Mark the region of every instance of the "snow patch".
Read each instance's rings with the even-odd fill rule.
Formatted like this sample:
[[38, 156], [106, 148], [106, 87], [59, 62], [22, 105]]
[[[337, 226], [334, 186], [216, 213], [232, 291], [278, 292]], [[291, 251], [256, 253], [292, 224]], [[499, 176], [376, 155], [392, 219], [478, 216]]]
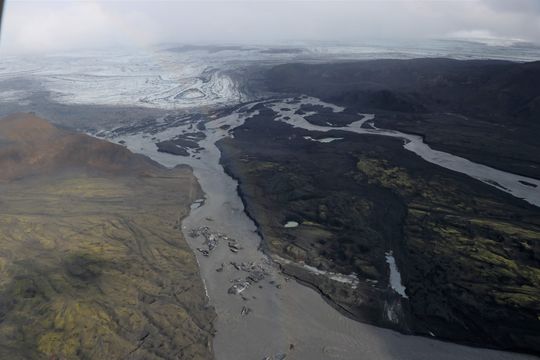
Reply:
[[309, 136], [304, 136], [303, 138], [307, 140], [323, 143], [329, 143], [335, 141], [341, 140], [344, 138], [331, 138], [333, 137], [328, 138], [316, 139]]
[[392, 251], [386, 252], [386, 262], [388, 263], [390, 271], [390, 285], [393, 290], [404, 298], [409, 298], [406, 294], [406, 287], [402, 283], [401, 276], [399, 271]]
[[283, 226], [286, 228], [295, 228], [299, 226], [299, 223], [295, 221], [289, 221]]
[[325, 271], [309, 265], [301, 263], [297, 263], [287, 259], [281, 257], [277, 255], [274, 255], [273, 258], [277, 263], [300, 265], [305, 270], [309, 271], [309, 272], [318, 276], [323, 276], [335, 281], [342, 283], [351, 285], [352, 288], [355, 289], [359, 282], [358, 276], [354, 273], [348, 275], [334, 272]]

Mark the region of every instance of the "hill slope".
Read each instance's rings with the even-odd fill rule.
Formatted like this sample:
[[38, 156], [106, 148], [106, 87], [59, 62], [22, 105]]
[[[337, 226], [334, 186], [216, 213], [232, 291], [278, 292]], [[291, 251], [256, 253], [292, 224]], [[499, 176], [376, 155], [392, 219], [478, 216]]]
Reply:
[[83, 135], [65, 131], [31, 115], [19, 114], [0, 120], [0, 269], [0, 359], [174, 359], [208, 359], [212, 357], [210, 347], [212, 310], [207, 308], [204, 289], [199, 277], [196, 261], [178, 229], [178, 221], [187, 214], [189, 205], [199, 194], [200, 190], [189, 169], [167, 170], [141, 156], [134, 155], [122, 147]]

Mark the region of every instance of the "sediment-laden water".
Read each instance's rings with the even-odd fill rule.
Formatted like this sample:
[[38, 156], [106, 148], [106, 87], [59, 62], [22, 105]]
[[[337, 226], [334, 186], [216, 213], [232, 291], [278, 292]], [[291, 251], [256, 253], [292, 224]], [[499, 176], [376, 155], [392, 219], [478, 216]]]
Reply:
[[299, 101], [286, 100], [269, 104], [267, 105], [280, 115], [276, 118], [293, 126], [313, 131], [324, 132], [335, 130], [351, 132], [361, 134], [370, 134], [404, 139], [404, 148], [415, 153], [423, 159], [429, 162], [453, 171], [464, 174], [528, 202], [533, 205], [540, 207], [540, 180], [534, 179], [492, 168], [445, 152], [434, 150], [424, 143], [422, 137], [397, 131], [380, 129], [373, 125], [369, 128], [364, 127], [364, 124], [372, 122], [376, 117], [371, 114], [359, 114], [359, 120], [345, 127], [320, 126], [308, 122], [305, 118], [315, 113], [309, 111], [300, 115], [295, 113], [304, 105], [319, 105], [330, 108], [335, 112], [342, 112], [343, 108], [323, 102], [318, 99], [309, 97], [304, 97]]
[[[215, 325], [217, 332], [213, 343], [216, 358], [226, 360], [283, 359], [285, 355], [289, 359], [416, 359], [527, 359], [531, 356], [468, 347], [421, 337], [409, 336], [357, 322], [344, 316], [331, 306], [315, 291], [283, 276], [267, 255], [259, 250], [260, 239], [255, 225], [247, 215], [237, 191], [237, 182], [227, 175], [219, 163], [220, 153], [215, 143], [230, 134], [230, 130], [242, 124], [253, 112], [245, 109], [207, 123], [204, 131], [206, 138], [198, 143], [204, 149], [190, 157], [177, 156], [158, 152], [155, 143], [172, 138], [188, 131], [188, 124], [156, 132], [148, 129], [113, 136], [109, 140], [124, 143], [132, 151], [144, 154], [168, 167], [186, 164], [191, 166], [205, 194], [205, 199], [194, 204], [191, 213], [183, 222], [183, 231], [199, 262], [201, 275], [206, 286], [210, 304], [215, 307], [217, 315]], [[269, 105], [280, 113], [279, 120], [311, 130], [320, 131], [337, 130], [330, 127], [320, 127], [310, 124], [301, 116], [294, 115], [294, 110], [285, 112], [278, 110], [292, 105], [277, 102]], [[416, 144], [408, 149], [424, 149], [418, 153], [428, 152], [425, 159], [435, 161], [426, 149], [419, 144], [421, 140], [402, 133], [388, 132], [388, 136], [402, 137]], [[382, 134], [381, 130], [360, 128], [361, 122], [338, 130]], [[497, 183], [516, 191], [505, 181], [496, 177]], [[302, 103], [320, 103], [317, 99], [303, 98]], [[520, 192], [511, 192], [517, 196], [527, 195], [529, 200], [536, 198]], [[471, 175], [470, 165], [463, 172]], [[456, 165], [456, 161], [450, 161], [448, 168]], [[368, 115], [361, 123], [372, 119]], [[452, 155], [446, 154], [446, 159], [453, 159]], [[444, 160], [437, 160], [442, 167]], [[229, 125], [226, 131], [223, 125]], [[290, 120], [283, 120], [286, 115]]]

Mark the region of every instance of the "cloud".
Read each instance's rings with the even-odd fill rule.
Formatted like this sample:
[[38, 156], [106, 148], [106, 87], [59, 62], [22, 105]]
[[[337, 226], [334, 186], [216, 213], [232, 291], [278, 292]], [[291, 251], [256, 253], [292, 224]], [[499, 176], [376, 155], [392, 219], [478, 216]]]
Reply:
[[51, 52], [74, 49], [119, 46], [147, 46], [154, 43], [172, 42], [179, 43], [279, 43], [296, 40], [347, 41], [366, 41], [382, 39], [420, 39], [465, 35], [488, 39], [522, 39], [540, 43], [540, 0], [387, 0], [313, 1], [261, 0], [239, 1], [220, 0], [206, 1], [137, 1], [117, 0], [113, 1], [41, 0], [13, 0], [7, 3], [0, 47], [1, 52], [29, 52], [46, 51]]
[[502, 37], [498, 36], [487, 30], [483, 30], [478, 29], [474, 30], [463, 30], [452, 32], [448, 36], [449, 38], [459, 40], [466, 40], [481, 43], [486, 45], [495, 46], [509, 46], [514, 45], [520, 43], [527, 42], [523, 39], [517, 38]]
[[518, 13], [524, 13], [529, 14], [534, 13], [539, 16], [540, 12], [540, 1], [536, 0], [484, 0], [487, 5], [495, 10], [502, 11]]
[[[70, 49], [83, 49], [107, 46], [128, 46], [147, 41], [146, 33], [139, 28], [134, 26], [124, 27], [125, 23], [136, 22], [136, 17], [143, 14], [137, 13], [133, 14], [126, 8], [122, 14], [110, 10], [103, 4], [97, 2], [49, 1], [34, 1], [29, 3], [23, 2], [19, 3], [15, 2], [6, 6], [2, 27], [1, 47], [3, 51], [34, 52], [48, 51], [52, 52]], [[143, 16], [140, 20], [146, 23], [152, 22]]]

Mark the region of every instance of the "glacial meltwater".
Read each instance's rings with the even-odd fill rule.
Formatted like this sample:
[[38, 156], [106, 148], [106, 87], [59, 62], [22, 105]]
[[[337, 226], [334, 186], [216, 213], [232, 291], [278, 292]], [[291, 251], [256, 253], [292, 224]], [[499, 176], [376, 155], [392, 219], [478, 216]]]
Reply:
[[[117, 129], [108, 140], [123, 144], [136, 153], [142, 153], [168, 167], [183, 165], [191, 166], [205, 194], [204, 201], [198, 200], [182, 223], [184, 235], [199, 261], [201, 275], [206, 286], [209, 302], [216, 310], [214, 349], [216, 359], [254, 360], [283, 358], [292, 359], [393, 359], [397, 360], [532, 359], [532, 356], [469, 347], [416, 336], [407, 336], [394, 331], [375, 327], [349, 319], [327, 303], [316, 291], [284, 276], [272, 260], [258, 248], [261, 240], [254, 223], [246, 214], [237, 190], [238, 183], [225, 173], [219, 162], [221, 154], [215, 144], [257, 111], [245, 108], [207, 123], [203, 131], [206, 137], [198, 143], [203, 149], [187, 157], [158, 152], [155, 143], [173, 138], [186, 132], [190, 123], [157, 131], [152, 128]], [[294, 114], [295, 110], [280, 112], [283, 105], [277, 102], [269, 104], [280, 114], [279, 120], [314, 131], [327, 131], [337, 129], [316, 126], [309, 123], [301, 116]], [[402, 137], [415, 145], [407, 148], [422, 154], [428, 152], [425, 158], [444, 166], [445, 161], [429, 152], [428, 148], [421, 146], [421, 140], [405, 134], [386, 132], [384, 135]], [[493, 178], [515, 195], [526, 197], [530, 202], [539, 200], [512, 186], [514, 180], [535, 181], [511, 175]], [[356, 285], [356, 276], [321, 272], [313, 267], [312, 272]], [[463, 172], [475, 177], [483, 177], [499, 173], [485, 172], [483, 165], [467, 166]], [[362, 129], [357, 123], [347, 127], [338, 129], [362, 133], [375, 133], [383, 135], [383, 131]], [[463, 163], [446, 153], [443, 159], [450, 159], [452, 164]], [[317, 99], [306, 98], [302, 102], [320, 103]], [[367, 115], [362, 121], [373, 119]], [[336, 112], [339, 107], [331, 106]]]

